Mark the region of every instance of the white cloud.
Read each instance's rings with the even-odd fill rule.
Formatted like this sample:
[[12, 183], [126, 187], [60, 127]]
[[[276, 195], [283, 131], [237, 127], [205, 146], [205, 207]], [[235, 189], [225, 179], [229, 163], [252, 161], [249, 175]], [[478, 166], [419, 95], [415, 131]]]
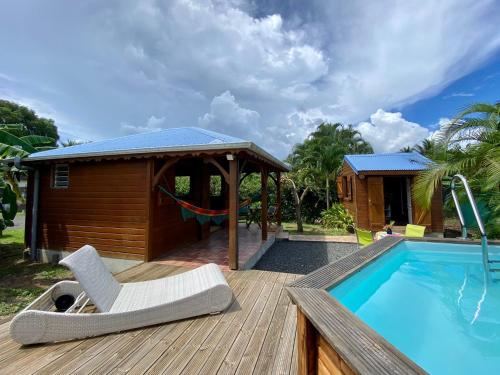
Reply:
[[253, 134], [258, 128], [260, 117], [259, 113], [250, 109], [244, 108], [238, 104], [234, 96], [228, 90], [221, 94], [221, 95], [214, 97], [210, 105], [210, 112], [203, 115], [198, 121], [199, 125], [205, 128], [217, 131], [227, 131], [229, 128], [234, 130], [235, 133], [242, 135], [243, 138], [255, 138], [259, 134]]
[[122, 131], [126, 134], [134, 134], [148, 132], [157, 131], [162, 129], [162, 125], [164, 125], [166, 118], [162, 117], [157, 118], [153, 114], [147, 121], [145, 125], [132, 125], [125, 122], [122, 123], [121, 126]]
[[[394, 4], [393, 0], [370, 2], [364, 0], [342, 1], [313, 0], [305, 2], [269, 0], [111, 0], [105, 2], [55, 3], [27, 2], [6, 2], [2, 10], [9, 15], [0, 25], [0, 43], [3, 47], [0, 63], [0, 94], [5, 87], [17, 97], [36, 98], [34, 109], [42, 111], [36, 103], [50, 103], [57, 123], [62, 124], [66, 133], [73, 129], [76, 138], [100, 138], [116, 136], [123, 132], [137, 132], [169, 127], [192, 126], [198, 123], [232, 135], [251, 139], [279, 156], [285, 156], [295, 142], [300, 141], [321, 120], [357, 123], [380, 108], [402, 108], [407, 104], [434, 95], [451, 82], [477, 68], [500, 49], [500, 9], [494, 0], [441, 0], [410, 0]], [[162, 122], [144, 122], [154, 113]]]
[[403, 148], [408, 146], [412, 147], [416, 144], [429, 137], [432, 133], [426, 128], [416, 123], [408, 121], [402, 117], [401, 112], [387, 112], [381, 109], [379, 109], [370, 116], [370, 122], [361, 122], [355, 127], [362, 135], [365, 140], [369, 141], [373, 147], [375, 152], [396, 152]]
[[476, 95], [474, 93], [464, 92], [454, 92], [454, 93], [447, 95], [446, 95], [442, 98], [447, 99], [457, 97], [472, 97]]

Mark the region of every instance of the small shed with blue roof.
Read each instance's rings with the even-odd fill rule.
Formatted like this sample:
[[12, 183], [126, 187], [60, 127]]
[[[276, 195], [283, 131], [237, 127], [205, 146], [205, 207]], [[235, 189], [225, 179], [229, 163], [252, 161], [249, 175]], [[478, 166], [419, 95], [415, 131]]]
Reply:
[[346, 155], [343, 162], [342, 171], [337, 180], [337, 189], [339, 198], [343, 204], [353, 216], [357, 227], [372, 230], [381, 230], [385, 224], [395, 220], [396, 225], [416, 224], [425, 225], [428, 232], [443, 232], [442, 194], [440, 188], [436, 189], [430, 210], [426, 210], [419, 206], [412, 198], [411, 192], [416, 175], [430, 166], [432, 161], [417, 152], [409, 152], [407, 153], [390, 153]]
[[26, 228], [26, 244], [40, 258], [46, 258], [47, 254], [62, 254], [73, 251], [88, 243], [94, 245], [105, 258], [147, 261], [160, 257], [177, 248], [209, 237], [211, 233], [210, 221], [223, 225], [228, 232], [228, 266], [233, 269], [238, 268], [238, 219], [241, 203], [246, 197], [239, 196], [239, 184], [250, 173], [260, 173], [262, 182], [261, 203], [262, 240], [267, 240], [268, 200], [268, 176], [277, 186], [275, 218], [279, 225], [281, 214], [280, 173], [288, 170], [287, 165], [250, 141], [200, 128], [186, 127], [133, 135], [34, 153], [22, 160], [20, 167], [29, 168]]

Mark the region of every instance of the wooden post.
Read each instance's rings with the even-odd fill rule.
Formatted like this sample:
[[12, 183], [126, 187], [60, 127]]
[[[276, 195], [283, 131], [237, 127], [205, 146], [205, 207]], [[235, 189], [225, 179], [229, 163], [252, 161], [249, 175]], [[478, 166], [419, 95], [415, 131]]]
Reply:
[[298, 374], [302, 375], [317, 374], [317, 354], [316, 331], [313, 325], [309, 321], [299, 308], [297, 308], [297, 346]]
[[239, 169], [237, 157], [234, 155], [228, 155], [229, 167], [229, 223], [228, 227], [229, 247], [228, 251], [229, 265], [230, 269], [234, 270], [238, 269], [238, 225], [239, 203]]
[[268, 226], [267, 220], [268, 216], [268, 170], [264, 166], [261, 170], [261, 227], [262, 241], [266, 241], [268, 237], [268, 232], [267, 234]]
[[[210, 208], [210, 171], [208, 167], [204, 162], [201, 166], [202, 171], [201, 176], [201, 183], [199, 188], [201, 189], [201, 208]], [[200, 235], [201, 239], [209, 238], [210, 232], [210, 221], [200, 226], [201, 231]]]
[[278, 172], [276, 172], [276, 204], [277, 208], [276, 217], [276, 221], [278, 226], [281, 226], [282, 218], [282, 206], [281, 185], [281, 174], [278, 170]]
[[148, 262], [152, 260], [154, 251], [153, 246], [154, 217], [155, 203], [155, 194], [152, 187], [154, 176], [154, 169], [155, 161], [152, 157], [146, 161], [147, 188], [145, 193], [146, 195], [146, 219], [147, 217], [145, 236], [145, 244], [144, 261]]

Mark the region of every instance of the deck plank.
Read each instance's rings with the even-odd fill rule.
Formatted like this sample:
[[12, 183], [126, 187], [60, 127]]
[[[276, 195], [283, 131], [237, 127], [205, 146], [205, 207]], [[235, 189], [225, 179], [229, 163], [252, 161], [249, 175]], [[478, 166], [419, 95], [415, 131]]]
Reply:
[[[116, 368], [111, 372], [116, 373], [129, 373], [138, 361], [158, 344], [160, 344], [161, 341], [153, 339], [143, 345], [137, 350], [131, 353], [124, 361], [115, 363]], [[198, 336], [202, 331], [198, 331], [198, 335], [194, 336], [194, 341], [199, 341], [193, 345], [193, 337], [188, 344], [184, 346], [182, 351], [178, 351], [177, 356], [174, 362], [176, 366], [180, 366], [183, 368], [189, 359], [182, 365], [183, 358], [189, 355], [188, 346], [192, 346], [198, 344], [202, 339]], [[207, 317], [200, 317], [199, 320], [203, 319], [203, 329], [211, 333], [211, 325], [216, 325], [220, 320], [224, 319], [225, 314], [216, 315]], [[238, 279], [230, 279], [229, 283], [236, 298], [240, 297], [244, 287], [243, 283]], [[234, 301], [232, 305], [229, 309], [228, 312], [234, 309]], [[144, 368], [142, 370], [144, 371], [148, 368]], [[153, 363], [148, 364], [152, 365]]]
[[[297, 279], [298, 275], [256, 270], [226, 272], [225, 276], [235, 295], [235, 301], [227, 311], [222, 314], [202, 317], [82, 340], [60, 343], [23, 347], [12, 341], [8, 334], [8, 322], [0, 325], [0, 373], [33, 374], [66, 374], [71, 373], [92, 374], [141, 374], [145, 373], [160, 374], [172, 374], [243, 373], [247, 374], [274, 373], [281, 374], [294, 373], [296, 357], [295, 342], [295, 307], [291, 303], [284, 288], [286, 284]], [[186, 271], [184, 267], [152, 263], [145, 263], [115, 275], [120, 282], [133, 282], [173, 275]]]
[[[245, 348], [242, 344], [241, 349], [237, 348], [240, 353], [236, 355], [240, 357], [239, 363], [236, 363], [236, 372], [243, 374], [251, 374], [256, 361], [257, 361], [258, 355], [267, 330], [269, 326], [283, 289], [282, 284], [275, 283], [272, 293], [256, 325], [248, 331], [251, 335]], [[228, 368], [224, 373], [233, 373], [233, 368]]]
[[275, 374], [286, 374], [290, 373], [291, 361], [294, 347], [296, 331], [295, 323], [297, 318], [297, 313], [296, 306], [289, 303], [283, 329], [274, 361], [272, 373]]
[[203, 342], [198, 349], [193, 355], [183, 370], [184, 373], [194, 374], [199, 373], [216, 348], [221, 339], [229, 329], [233, 328], [233, 322], [240, 313], [241, 307], [249, 304], [248, 298], [253, 298], [256, 293], [251, 293], [252, 289], [245, 276], [249, 276], [249, 273], [237, 273], [245, 288], [244, 292], [237, 301], [238, 303], [234, 306], [237, 310], [235, 312], [229, 311], [229, 312], [218, 325]]
[[[271, 371], [281, 335], [284, 325], [287, 310], [290, 303], [290, 298], [284, 289], [271, 323], [266, 333], [265, 338], [263, 342], [258, 359], [254, 367], [253, 374], [267, 374]], [[288, 275], [285, 284], [293, 280], [294, 275], [290, 274]]]
[[212, 374], [216, 373], [223, 362], [227, 354], [233, 346], [236, 338], [247, 320], [250, 317], [254, 316], [269, 297], [272, 287], [269, 283], [257, 280], [254, 283], [250, 283], [249, 288], [251, 295], [250, 303], [245, 304], [241, 304], [241, 308], [236, 317], [233, 321], [230, 327], [226, 330], [214, 349], [211, 356], [208, 359], [205, 365], [200, 371], [200, 373], [208, 373]]
[[244, 285], [242, 279], [237, 279], [240, 283], [241, 291], [236, 297], [229, 309], [225, 313], [211, 318], [211, 321], [208, 321], [201, 334], [200, 333], [192, 338], [188, 344], [184, 346], [182, 351], [179, 352], [174, 360], [169, 365], [164, 368], [162, 373], [171, 375], [183, 373], [184, 369], [194, 355], [196, 355], [207, 339], [212, 336], [213, 332], [225, 329], [222, 327], [229, 324], [234, 318], [241, 305], [247, 303], [249, 295], [251, 296], [250, 290]]

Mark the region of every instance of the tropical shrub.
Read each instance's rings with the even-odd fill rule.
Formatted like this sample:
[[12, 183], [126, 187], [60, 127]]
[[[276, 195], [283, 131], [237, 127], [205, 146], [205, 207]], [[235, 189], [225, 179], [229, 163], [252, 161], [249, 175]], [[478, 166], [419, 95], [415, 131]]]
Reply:
[[[21, 124], [0, 124], [0, 160], [11, 159], [18, 157], [23, 158], [31, 153], [53, 148], [54, 139], [45, 136], [37, 135], [22, 135], [27, 132], [26, 127]], [[13, 221], [17, 212], [17, 198], [22, 199], [18, 184], [20, 174], [25, 172], [12, 165], [12, 163], [1, 163], [0, 169], [0, 237], [2, 232], [6, 227], [14, 225]], [[16, 135], [21, 134], [21, 136]]]
[[330, 208], [321, 212], [321, 218], [322, 224], [325, 228], [342, 230], [347, 231], [352, 230], [354, 223], [353, 218], [349, 212], [345, 208], [341, 203], [334, 203]]

